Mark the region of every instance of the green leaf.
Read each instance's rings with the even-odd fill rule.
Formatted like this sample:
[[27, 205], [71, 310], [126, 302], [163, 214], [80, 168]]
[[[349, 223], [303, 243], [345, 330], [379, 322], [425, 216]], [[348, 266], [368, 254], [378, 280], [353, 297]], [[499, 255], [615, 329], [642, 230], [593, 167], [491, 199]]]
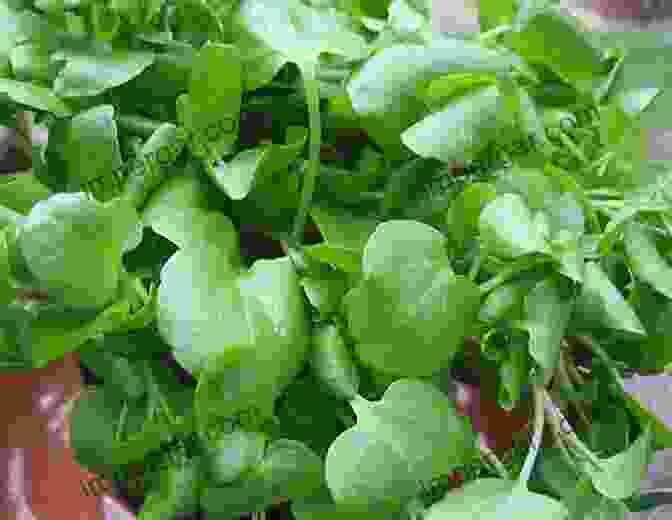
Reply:
[[292, 501], [291, 506], [292, 513], [297, 520], [399, 520], [406, 517], [404, 512], [397, 516], [391, 516], [385, 513], [381, 513], [373, 511], [363, 511], [358, 513], [353, 511], [343, 510], [336, 505], [328, 489], [325, 487], [314, 495], [303, 499]]
[[306, 253], [316, 259], [333, 265], [338, 268], [350, 273], [356, 273], [361, 271], [361, 258], [365, 245], [379, 223], [378, 218], [366, 217], [351, 214], [342, 209], [323, 206], [312, 206], [311, 214], [325, 242], [314, 246], [309, 246], [305, 248]]
[[109, 303], [116, 293], [121, 275], [123, 247], [139, 221], [133, 208], [116, 199], [104, 204], [88, 198], [84, 193], [57, 193], [35, 205], [21, 227], [18, 238], [20, 252], [29, 270], [41, 286], [49, 292], [51, 297], [67, 306], [82, 308], [97, 308]]
[[511, 194], [503, 194], [487, 204], [483, 209], [480, 215], [479, 222], [480, 238], [487, 251], [502, 258], [511, 259], [527, 254], [546, 251], [545, 237], [538, 225], [533, 214], [519, 195]]
[[599, 492], [610, 498], [621, 500], [631, 496], [640, 490], [644, 471], [651, 460], [651, 446], [652, 430], [649, 425], [633, 444], [626, 450], [612, 457], [600, 461], [601, 471], [589, 464], [585, 464], [585, 469], [590, 475], [595, 486]]
[[576, 302], [575, 306], [574, 317], [577, 322], [575, 326], [591, 330], [596, 326], [633, 333], [640, 335], [646, 335], [645, 329], [630, 305], [626, 301], [620, 292], [613, 284], [597, 262], [586, 262], [583, 289]]
[[150, 490], [145, 500], [137, 520], [156, 520], [173, 517], [180, 513], [193, 513], [198, 510], [199, 500], [200, 473], [197, 462], [193, 460], [178, 466], [170, 466], [160, 470], [156, 484]]
[[32, 360], [33, 366], [37, 368], [47, 366], [49, 362], [60, 359], [66, 354], [75, 351], [88, 341], [106, 333], [113, 332], [122, 327], [129, 318], [130, 314], [130, 307], [128, 302], [123, 301], [109, 306], [93, 318], [84, 318], [70, 311], [64, 311], [57, 309], [52, 312], [46, 310], [37, 314], [24, 331], [21, 340], [22, 345], [27, 357]]
[[87, 392], [75, 401], [74, 407], [70, 415], [70, 441], [74, 454], [75, 460], [84, 467], [92, 471], [111, 470], [116, 462], [116, 446], [115, 433], [118, 421], [123, 405], [123, 401], [117, 393], [106, 387], [99, 387], [94, 391]]
[[641, 225], [635, 222], [629, 222], [625, 227], [624, 242], [629, 261], [629, 265], [637, 277], [650, 285], [663, 295], [672, 298], [672, 268], [659, 252], [654, 239], [648, 231]]
[[23, 172], [18, 174], [4, 176], [3, 181], [0, 185], [0, 204], [19, 213], [24, 215], [28, 214], [33, 206], [38, 202], [46, 199], [51, 195], [51, 191], [39, 181], [33, 173]]
[[477, 286], [466, 278], [454, 275], [444, 249], [445, 238], [436, 230], [420, 222], [396, 220], [380, 224], [367, 243], [363, 260], [363, 280], [347, 294], [344, 301], [350, 332], [356, 341], [355, 350], [362, 362], [384, 372], [410, 376], [429, 376], [451, 360], [476, 317], [480, 298]]
[[115, 110], [112, 105], [100, 105], [76, 115], [70, 122], [67, 137], [67, 142], [62, 152], [67, 167], [69, 191], [82, 191], [89, 183], [102, 181], [116, 175], [122, 163], [121, 153], [118, 140], [117, 127], [114, 118]]
[[208, 476], [214, 485], [228, 484], [233, 482], [261, 463], [266, 449], [267, 437], [263, 434], [256, 432], [248, 432], [240, 430], [236, 430], [231, 433], [225, 434], [208, 444], [203, 459], [203, 464]]
[[[152, 228], [154, 232], [166, 238], [181, 248], [185, 248], [207, 236], [208, 230], [216, 234], [228, 236], [227, 240], [223, 242], [231, 244], [225, 248], [231, 252], [229, 257], [233, 263], [237, 257], [238, 240], [231, 222], [222, 215], [217, 215], [207, 210], [207, 194], [203, 185], [196, 176], [186, 175], [172, 177], [167, 180], [152, 194], [143, 209], [142, 216], [144, 224]], [[221, 233], [225, 228], [227, 233]]]
[[483, 33], [503, 25], [511, 25], [515, 19], [518, 9], [519, 0], [478, 0], [478, 14], [480, 27], [480, 31]]
[[35, 109], [52, 113], [60, 117], [68, 117], [72, 112], [69, 106], [62, 100], [48, 89], [37, 85], [5, 78], [0, 78], [0, 94], [7, 96], [14, 102]]
[[399, 380], [390, 385], [380, 401], [370, 402], [359, 396], [351, 403], [358, 417], [357, 424], [337, 437], [327, 453], [325, 471], [328, 486], [338, 506], [350, 511], [379, 510], [393, 512], [398, 511], [419, 489], [419, 484], [449, 472], [472, 457], [473, 435], [467, 423], [457, 416], [453, 403], [433, 385], [415, 380]]
[[377, 47], [387, 46], [388, 42], [413, 43], [423, 43], [430, 42], [437, 37], [432, 26], [432, 10], [431, 1], [425, 0], [393, 0], [389, 3], [387, 23], [379, 35], [375, 43]]
[[207, 515], [225, 519], [235, 520], [246, 514], [253, 512], [263, 511], [271, 505], [272, 497], [261, 477], [254, 477], [226, 486], [213, 486], [205, 484], [201, 493], [200, 505]]
[[321, 488], [323, 481], [323, 460], [309, 448], [302, 443], [294, 440], [284, 439], [279, 439], [269, 445], [262, 461], [256, 470], [257, 474], [264, 480], [272, 497], [276, 500], [289, 499], [293, 500], [311, 495]]
[[119, 394], [131, 399], [139, 399], [145, 394], [146, 390], [145, 383], [142, 378], [144, 374], [138, 370], [138, 366], [130, 362], [127, 358], [102, 350], [90, 350], [84, 349], [79, 355], [79, 359], [88, 369], [93, 371], [97, 377], [101, 378], [104, 384]]
[[314, 331], [312, 344], [313, 348], [309, 358], [310, 364], [315, 374], [330, 390], [336, 396], [348, 400], [352, 399], [357, 395], [359, 387], [359, 373], [351, 354], [338, 328], [332, 324], [327, 324]]
[[289, 127], [287, 131], [287, 144], [283, 145], [274, 144], [264, 145], [243, 151], [236, 155], [230, 162], [217, 165], [213, 171], [215, 183], [232, 199], [240, 200], [246, 197], [253, 188], [255, 183], [289, 167], [291, 163], [299, 157], [307, 141], [308, 133], [304, 127]]
[[349, 425], [354, 424], [354, 415], [347, 404], [337, 398], [313, 375], [312, 371], [307, 371], [304, 375], [298, 376], [287, 388], [276, 409], [276, 415], [279, 419], [278, 436], [299, 440], [308, 446], [323, 458], [332, 442], [345, 428], [344, 424]]
[[316, 62], [322, 53], [337, 54], [351, 60], [362, 59], [367, 55], [368, 49], [365, 38], [354, 31], [349, 17], [332, 9], [326, 8], [311, 7], [297, 0], [290, 0], [280, 3], [269, 0], [242, 0], [239, 10], [240, 21], [246, 29], [274, 51], [284, 56], [286, 60], [302, 65], [307, 62]]
[[484, 322], [493, 324], [503, 320], [512, 319], [514, 316], [521, 315], [527, 296], [531, 289], [529, 280], [515, 280], [501, 285], [488, 293], [479, 311], [479, 320]]
[[502, 110], [500, 93], [496, 86], [489, 86], [459, 98], [440, 111], [428, 116], [404, 131], [401, 137], [404, 144], [419, 156], [438, 159], [446, 162], [468, 160], [484, 149], [502, 128], [499, 116]]
[[309, 346], [303, 295], [290, 259], [258, 260], [249, 271], [242, 271], [229, 261], [226, 240], [214, 233], [217, 228], [213, 226], [213, 235], [204, 241], [200, 248], [180, 249], [162, 268], [158, 299], [158, 329], [165, 341], [174, 347], [176, 360], [187, 370], [200, 379], [196, 395], [197, 410], [204, 425], [215, 417], [233, 418], [238, 413], [251, 409], [261, 411], [262, 415], [272, 413], [273, 402], [302, 366]]
[[[399, 146], [400, 134], [424, 115], [425, 108], [419, 93], [420, 86], [447, 74], [505, 74], [512, 65], [510, 58], [474, 43], [455, 39], [439, 39], [428, 46], [410, 45], [396, 45], [382, 50], [366, 61], [350, 81], [347, 87], [354, 111], [360, 116], [362, 125], [378, 144], [392, 151]], [[482, 94], [470, 103], [457, 104], [453, 112], [455, 117], [479, 121], [477, 109], [469, 110], [480, 100], [480, 110], [494, 110], [496, 94], [485, 88], [487, 94]], [[450, 114], [443, 118], [443, 132], [448, 135], [446, 128], [453, 128]], [[411, 137], [407, 136], [403, 141], [415, 151], [409, 144]], [[423, 126], [430, 127], [431, 119]]]
[[606, 497], [602, 497], [599, 504], [589, 511], [585, 520], [626, 520], [631, 517], [629, 510], [623, 502], [612, 500]]
[[563, 14], [556, 7], [549, 7], [531, 12], [516, 31], [508, 33], [503, 37], [507, 45], [529, 61], [547, 66], [562, 78], [574, 83], [591, 79], [605, 72], [602, 51], [594, 45], [588, 34], [580, 29], [576, 20]]
[[63, 50], [53, 54], [51, 59], [66, 61], [66, 65], [59, 73], [54, 82], [54, 91], [56, 95], [67, 97], [90, 97], [98, 95], [108, 90], [126, 83], [137, 76], [154, 62], [154, 55], [148, 52], [140, 51], [117, 50], [101, 53], [85, 53], [67, 50]]
[[[349, 287], [348, 282], [348, 278], [343, 272], [333, 271], [327, 274], [323, 274], [318, 277], [306, 276], [302, 277], [300, 283], [311, 305], [318, 310], [323, 317], [326, 318], [340, 311], [342, 300]], [[359, 260], [353, 269], [359, 270]]]
[[218, 158], [231, 152], [238, 136], [238, 128], [242, 97], [242, 66], [240, 50], [235, 46], [208, 42], [197, 54], [192, 64], [188, 94], [178, 97], [178, 119], [192, 134], [192, 154], [205, 159]]
[[509, 351], [507, 359], [503, 361], [499, 368], [499, 377], [498, 404], [505, 410], [510, 412], [516, 408], [519, 404], [523, 395], [523, 387], [529, 383], [529, 373], [528, 350], [526, 338], [517, 335], [516, 341], [511, 341], [508, 346]]
[[645, 109], [641, 116], [641, 124], [647, 128], [667, 128], [670, 103], [672, 102], [672, 94], [668, 88], [670, 70], [665, 65], [672, 55], [672, 43], [667, 32], [657, 31], [615, 31], [596, 34], [603, 47], [615, 47], [626, 51], [622, 67], [613, 84], [611, 95], [615, 97], [622, 93], [635, 90], [656, 88], [661, 90], [650, 105]]
[[550, 520], [567, 520], [569, 512], [566, 507], [560, 502], [545, 495], [530, 492], [513, 482], [500, 479], [485, 478], [477, 480], [469, 483], [455, 491], [447, 493], [443, 499], [430, 507], [425, 516], [426, 520], [512, 520], [520, 517], [522, 512], [531, 518], [535, 516]]
[[478, 235], [479, 222], [479, 218], [484, 207], [496, 198], [497, 192], [493, 186], [485, 183], [474, 183], [467, 186], [457, 197], [451, 205], [447, 214], [447, 224], [451, 235], [461, 247], [464, 247], [467, 240], [473, 238]]
[[491, 86], [496, 83], [496, 78], [488, 74], [456, 73], [446, 75], [431, 81], [425, 90], [423, 98], [432, 111], [437, 111], [442, 109], [449, 103], [456, 100], [461, 97], [485, 87]]
[[547, 279], [536, 285], [527, 296], [525, 300], [527, 319], [527, 326], [530, 336], [529, 349], [531, 355], [546, 372], [555, 372], [559, 358], [561, 341], [564, 335], [570, 319], [573, 303], [571, 299], [566, 296], [555, 281]]

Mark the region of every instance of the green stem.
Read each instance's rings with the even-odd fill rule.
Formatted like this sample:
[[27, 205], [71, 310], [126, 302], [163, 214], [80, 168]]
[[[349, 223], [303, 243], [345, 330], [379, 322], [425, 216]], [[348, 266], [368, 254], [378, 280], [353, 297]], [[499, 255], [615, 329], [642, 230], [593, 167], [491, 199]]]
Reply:
[[483, 258], [483, 253], [479, 250], [471, 265], [469, 270], [468, 277], [471, 281], [475, 281], [480, 271], [481, 266]]
[[564, 131], [559, 131], [558, 135], [561, 141], [568, 149], [580, 162], [584, 164], [588, 164], [589, 162], [587, 158], [583, 152], [574, 142]]
[[480, 453], [483, 460], [487, 463], [493, 467], [500, 477], [506, 480], [511, 480], [511, 476], [508, 470], [494, 452], [484, 444], [482, 442], [479, 447]]
[[590, 462], [596, 469], [601, 470], [600, 462], [597, 457], [578, 437], [567, 420], [557, 408], [546, 391], [544, 391], [544, 406], [546, 414], [550, 421], [554, 424], [554, 428], [561, 432], [562, 437], [567, 446], [583, 458]]
[[525, 486], [531, 477], [537, 455], [540, 448], [543, 434], [545, 417], [544, 410], [544, 402], [545, 390], [537, 385], [533, 385], [534, 409], [534, 422], [532, 439], [529, 451], [525, 460], [521, 471], [518, 480], [519, 485]]
[[304, 230], [310, 205], [314, 194], [317, 178], [319, 174], [322, 129], [320, 112], [319, 83], [316, 76], [318, 65], [314, 62], [304, 63], [301, 67], [309, 114], [309, 125], [310, 131], [308, 167], [305, 174], [302, 190], [299, 211], [295, 220], [291, 245], [298, 248], [302, 242]]
[[590, 349], [595, 355], [605, 366], [621, 396], [624, 400], [628, 400], [629, 396], [625, 390], [623, 380], [613, 361], [604, 349], [593, 339], [586, 336], [582, 336], [577, 338], [580, 343]]
[[546, 419], [550, 426], [550, 430], [555, 444], [559, 450], [562, 457], [570, 468], [579, 476], [583, 473], [582, 472], [572, 457], [564, 439], [563, 433], [559, 422], [549, 407], [545, 407]]

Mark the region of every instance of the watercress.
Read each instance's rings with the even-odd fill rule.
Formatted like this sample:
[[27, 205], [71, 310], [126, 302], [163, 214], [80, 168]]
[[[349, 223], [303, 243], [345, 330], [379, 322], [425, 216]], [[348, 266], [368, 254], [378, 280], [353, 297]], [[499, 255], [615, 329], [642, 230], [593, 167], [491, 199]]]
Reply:
[[[654, 450], [672, 446], [672, 423], [629, 393], [622, 368], [655, 374], [672, 364], [668, 317], [672, 306], [672, 164], [647, 160], [643, 147], [645, 129], [670, 111], [663, 76], [670, 66], [646, 58], [670, 47], [663, 35], [622, 37], [586, 33], [551, 0], [480, 0], [480, 34], [442, 35], [431, 32], [431, 2], [415, 0], [196, 0], [52, 2], [0, 0], [0, 116], [23, 132], [29, 111], [50, 131], [47, 144], [32, 143], [32, 169], [0, 182], [0, 367], [6, 371], [40, 367], [75, 350], [99, 383], [73, 406], [71, 442], [78, 461], [90, 470], [119, 477], [139, 466], [146, 495], [140, 518], [148, 520], [201, 511], [222, 518], [267, 511], [289, 501], [294, 519], [508, 519], [534, 515], [555, 520], [618, 517], [645, 505], [637, 498], [642, 474]], [[467, 419], [452, 389], [473, 370], [481, 377], [479, 393], [522, 421], [513, 446], [500, 450], [471, 402]], [[615, 441], [607, 436], [616, 424], [623, 433]]]

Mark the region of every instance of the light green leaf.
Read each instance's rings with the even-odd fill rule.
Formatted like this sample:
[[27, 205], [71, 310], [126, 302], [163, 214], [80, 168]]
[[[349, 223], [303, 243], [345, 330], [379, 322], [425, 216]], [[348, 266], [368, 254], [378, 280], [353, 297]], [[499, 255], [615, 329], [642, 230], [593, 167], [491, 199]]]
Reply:
[[603, 62], [602, 51], [594, 45], [588, 34], [580, 29], [577, 20], [564, 14], [554, 6], [531, 11], [517, 31], [505, 34], [504, 39], [509, 47], [516, 51], [524, 58], [533, 63], [539, 63], [547, 66], [561, 77], [571, 82], [577, 83], [583, 80], [590, 80], [606, 71]]
[[546, 251], [545, 236], [535, 224], [534, 216], [520, 196], [515, 194], [502, 194], [484, 207], [481, 213], [479, 221], [480, 238], [487, 251], [502, 258], [511, 259], [527, 254]]
[[144, 51], [137, 51], [119, 50], [103, 53], [83, 53], [67, 50], [62, 50], [52, 55], [52, 59], [66, 61], [66, 65], [60, 72], [54, 82], [54, 91], [57, 95], [65, 97], [90, 97], [98, 95], [109, 89], [120, 86], [137, 76], [154, 62], [154, 54]]
[[204, 240], [200, 247], [180, 250], [162, 268], [158, 297], [158, 329], [165, 341], [175, 348], [175, 357], [184, 368], [200, 379], [196, 394], [197, 412], [205, 425], [214, 417], [232, 418], [238, 413], [256, 409], [270, 418], [274, 400], [300, 369], [308, 349], [307, 323], [302, 292], [290, 259], [258, 260], [249, 271], [242, 271], [230, 262], [228, 238], [213, 234], [208, 240]]
[[222, 221], [223, 216], [215, 216], [207, 210], [207, 195], [204, 187], [197, 177], [191, 175], [172, 176], [158, 188], [150, 197], [143, 209], [142, 217], [144, 224], [152, 228], [154, 232], [166, 238], [179, 247], [186, 248], [191, 244], [201, 239], [208, 228], [215, 226], [214, 222], [219, 220], [219, 233], [226, 229], [230, 240], [235, 240], [236, 247], [227, 248], [233, 251], [237, 250], [237, 240], [232, 223]]
[[390, 385], [380, 401], [370, 402], [359, 396], [351, 403], [357, 415], [358, 423], [337, 437], [327, 452], [325, 469], [327, 484], [338, 507], [351, 511], [375, 511], [397, 512], [419, 489], [420, 483], [449, 472], [472, 457], [473, 435], [467, 423], [458, 417], [451, 400], [431, 384], [415, 380], [399, 380]]
[[625, 225], [624, 243], [630, 266], [636, 276], [667, 297], [672, 299], [672, 268], [658, 251], [654, 237], [640, 224], [632, 221]]
[[619, 330], [646, 336], [646, 332], [638, 317], [619, 291], [613, 284], [597, 262], [587, 262], [585, 268], [583, 289], [576, 302], [574, 318], [579, 322], [579, 326], [589, 330], [596, 325], [612, 329]]
[[375, 43], [376, 47], [387, 46], [388, 42], [418, 43], [423, 44], [431, 41], [437, 37], [432, 25], [432, 2], [428, 0], [392, 0], [389, 5], [387, 23]]
[[454, 275], [444, 248], [445, 237], [435, 229], [416, 221], [393, 220], [380, 224], [367, 243], [363, 259], [363, 279], [344, 299], [350, 332], [356, 342], [355, 351], [364, 363], [384, 372], [410, 376], [428, 376], [439, 369], [452, 358], [476, 317], [480, 298], [477, 286], [464, 277]]
[[562, 503], [545, 495], [530, 492], [515, 483], [501, 479], [486, 478], [473, 481], [455, 491], [447, 493], [443, 499], [430, 507], [425, 516], [425, 520], [512, 520], [527, 517], [531, 518], [535, 517], [546, 520], [564, 520], [568, 518], [569, 512]]
[[215, 183], [233, 200], [240, 200], [246, 197], [253, 188], [256, 182], [285, 169], [295, 160], [299, 157], [307, 141], [308, 133], [304, 127], [289, 127], [287, 131], [287, 144], [283, 145], [273, 144], [261, 146], [243, 151], [236, 155], [230, 162], [218, 165], [213, 169]]
[[401, 137], [404, 144], [419, 156], [438, 159], [446, 162], [469, 159], [479, 152], [490, 142], [503, 127], [500, 117], [502, 110], [502, 100], [497, 86], [489, 86], [459, 98], [440, 111], [428, 116], [404, 131]]
[[559, 358], [561, 341], [565, 333], [572, 312], [573, 302], [563, 294], [560, 287], [552, 280], [544, 280], [534, 287], [525, 300], [527, 319], [527, 325], [530, 336], [529, 346], [530, 354], [545, 371], [554, 372]]
[[67, 117], [73, 112], [68, 105], [50, 90], [41, 86], [5, 78], [0, 78], [0, 94], [7, 96], [14, 102], [32, 108], [43, 111], [52, 113], [57, 116], [62, 117]]
[[21, 227], [18, 238], [18, 246], [29, 270], [41, 286], [49, 292], [51, 297], [67, 306], [89, 308], [100, 307], [108, 303], [116, 294], [122, 270], [122, 252], [129, 235], [137, 228], [138, 216], [134, 209], [117, 198], [104, 204], [89, 198], [83, 193], [57, 193], [35, 205]]
[[311, 7], [297, 0], [290, 0], [280, 3], [270, 0], [242, 0], [239, 10], [239, 17], [244, 27], [273, 50], [283, 55], [289, 61], [302, 65], [307, 62], [316, 62], [322, 53], [338, 54], [350, 60], [362, 59], [369, 53], [365, 38], [353, 31], [351, 18], [331, 8]]
[[[380, 146], [398, 147], [401, 133], [426, 113], [419, 86], [449, 74], [506, 74], [512, 65], [511, 58], [471, 42], [455, 39], [438, 39], [429, 46], [411, 45], [396, 45], [383, 49], [368, 60], [364, 64], [351, 79], [347, 87], [354, 111], [359, 115], [363, 126]], [[467, 102], [465, 107], [453, 109], [456, 114], [467, 113], [471, 104]], [[449, 133], [445, 128], [453, 128], [452, 121], [443, 122], [445, 136]], [[486, 108], [493, 104], [492, 95], [487, 95]], [[478, 120], [475, 112], [471, 117]]]
[[585, 470], [590, 474], [594, 484], [599, 492], [610, 498], [620, 500], [627, 498], [638, 492], [641, 487], [644, 472], [651, 460], [651, 447], [652, 429], [648, 425], [645, 430], [627, 450], [607, 459], [600, 460], [601, 471], [589, 464], [585, 464]]
[[348, 89], [354, 110], [362, 116], [375, 115], [385, 116], [403, 108], [399, 107], [413, 97], [419, 84], [450, 74], [493, 74], [506, 73], [512, 64], [509, 57], [471, 42], [454, 39], [443, 39], [433, 42], [430, 46], [408, 45], [397, 45], [383, 50], [372, 56], [349, 82]]

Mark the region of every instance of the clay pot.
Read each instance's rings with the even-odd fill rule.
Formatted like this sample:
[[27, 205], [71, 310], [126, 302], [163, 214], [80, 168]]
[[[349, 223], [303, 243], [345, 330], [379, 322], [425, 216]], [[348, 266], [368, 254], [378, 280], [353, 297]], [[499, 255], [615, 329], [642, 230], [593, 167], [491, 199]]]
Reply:
[[0, 374], [0, 387], [4, 396], [1, 422], [4, 426], [0, 431], [0, 520], [39, 520], [65, 518], [81, 520], [132, 520], [136, 518], [120, 500], [107, 496], [86, 496], [82, 483], [97, 477], [77, 464], [69, 444], [69, 427], [66, 413], [68, 401], [78, 396], [82, 385], [77, 355], [72, 354], [43, 368], [15, 374]]

